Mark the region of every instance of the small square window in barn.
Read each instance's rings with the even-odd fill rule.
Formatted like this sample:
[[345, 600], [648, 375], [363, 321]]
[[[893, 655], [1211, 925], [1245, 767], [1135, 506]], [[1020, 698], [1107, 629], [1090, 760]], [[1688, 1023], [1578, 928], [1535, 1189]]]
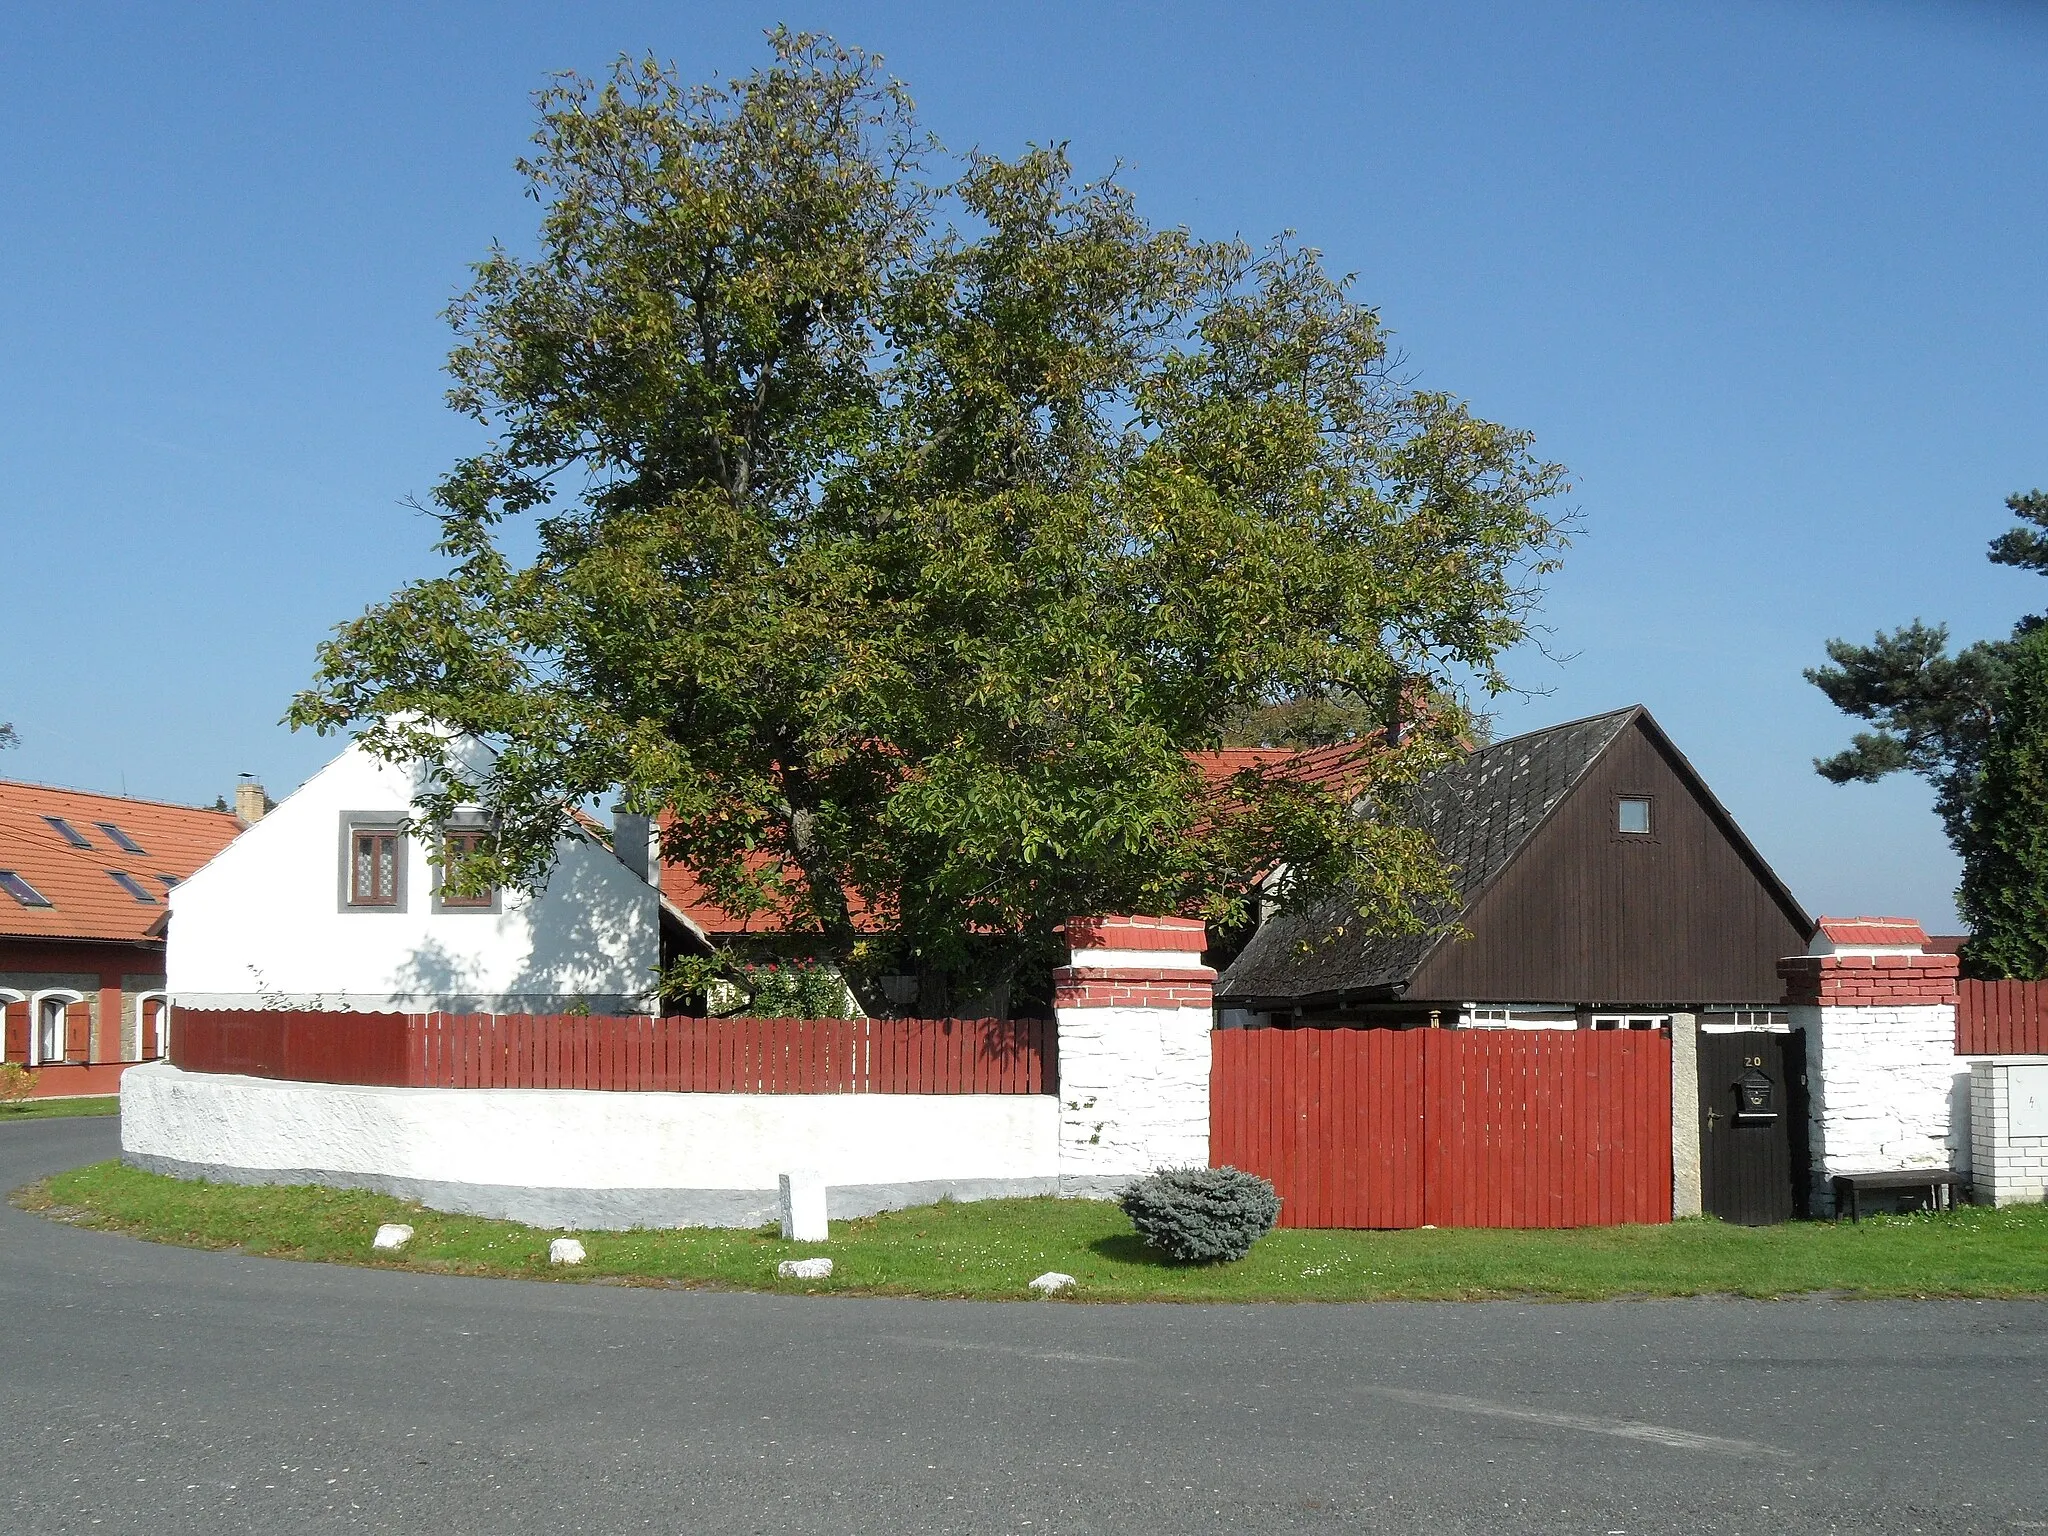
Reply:
[[1622, 834], [1647, 835], [1652, 831], [1652, 803], [1648, 798], [1622, 797], [1617, 800], [1617, 831]]

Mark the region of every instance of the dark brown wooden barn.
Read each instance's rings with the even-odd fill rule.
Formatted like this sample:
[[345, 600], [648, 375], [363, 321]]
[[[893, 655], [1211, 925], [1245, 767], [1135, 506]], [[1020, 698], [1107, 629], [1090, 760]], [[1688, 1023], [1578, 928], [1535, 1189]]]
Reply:
[[1218, 981], [1224, 1023], [1354, 1023], [1653, 1027], [1675, 1010], [1735, 1015], [1730, 1024], [1762, 1024], [1783, 997], [1776, 961], [1807, 950], [1812, 921], [1647, 711], [1638, 706], [1524, 735], [1481, 748], [1422, 787], [1415, 812], [1456, 870], [1462, 904], [1451, 931], [1419, 936], [1365, 935], [1343, 905], [1266, 921]]

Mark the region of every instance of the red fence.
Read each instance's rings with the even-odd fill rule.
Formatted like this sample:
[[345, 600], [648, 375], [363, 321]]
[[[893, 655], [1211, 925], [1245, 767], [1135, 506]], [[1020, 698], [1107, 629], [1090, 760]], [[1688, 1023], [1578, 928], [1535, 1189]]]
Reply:
[[1671, 1214], [1671, 1049], [1663, 1035], [1645, 1032], [1268, 1029], [1219, 1031], [1212, 1036], [1211, 1159], [1271, 1178], [1283, 1199], [1281, 1225], [1295, 1227], [1552, 1227], [1669, 1221]]
[[1956, 1055], [2048, 1054], [2048, 981], [1960, 981], [1958, 987], [1956, 1030]]
[[182, 1069], [334, 1083], [455, 1088], [554, 1088], [618, 1091], [778, 1093], [1033, 1094], [1056, 1091], [1056, 1033], [1050, 1020], [863, 1019], [859, 1020], [720, 1019], [588, 1016], [389, 1014], [177, 1010], [171, 1027], [171, 1062]]

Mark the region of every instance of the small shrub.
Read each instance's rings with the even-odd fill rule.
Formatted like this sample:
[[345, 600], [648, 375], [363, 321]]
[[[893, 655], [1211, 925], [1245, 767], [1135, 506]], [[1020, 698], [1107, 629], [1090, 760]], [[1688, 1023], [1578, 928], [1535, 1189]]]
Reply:
[[1119, 1198], [1119, 1205], [1148, 1243], [1181, 1262], [1206, 1263], [1240, 1260], [1275, 1224], [1282, 1203], [1268, 1180], [1230, 1167], [1212, 1168], [1165, 1169], [1128, 1185]]
[[34, 1091], [35, 1076], [21, 1065], [16, 1063], [0, 1064], [0, 1107], [14, 1108], [26, 1101]]
[[746, 965], [747, 980], [754, 990], [747, 1011], [757, 1017], [819, 1019], [848, 1017], [851, 1001], [843, 978], [835, 968], [802, 959], [785, 964]]

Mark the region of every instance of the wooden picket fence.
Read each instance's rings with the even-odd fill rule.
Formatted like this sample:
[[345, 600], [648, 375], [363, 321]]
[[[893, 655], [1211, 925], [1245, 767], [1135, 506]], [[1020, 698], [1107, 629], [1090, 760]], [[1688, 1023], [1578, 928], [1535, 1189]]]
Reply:
[[1281, 1225], [1306, 1228], [1553, 1227], [1668, 1221], [1671, 1216], [1671, 1045], [1653, 1032], [1302, 1029], [1220, 1030], [1212, 1036], [1211, 1160], [1272, 1179], [1283, 1200]]
[[2048, 982], [1962, 980], [1958, 985], [1955, 1050], [1957, 1055], [2019, 1055], [2048, 1054]]
[[184, 1070], [346, 1084], [455, 1088], [537, 1088], [612, 1091], [796, 1094], [1035, 1094], [1056, 1092], [1056, 1033], [1051, 1020], [939, 1019], [828, 1020], [570, 1015], [427, 1014], [180, 1010], [172, 1023], [170, 1060]]

